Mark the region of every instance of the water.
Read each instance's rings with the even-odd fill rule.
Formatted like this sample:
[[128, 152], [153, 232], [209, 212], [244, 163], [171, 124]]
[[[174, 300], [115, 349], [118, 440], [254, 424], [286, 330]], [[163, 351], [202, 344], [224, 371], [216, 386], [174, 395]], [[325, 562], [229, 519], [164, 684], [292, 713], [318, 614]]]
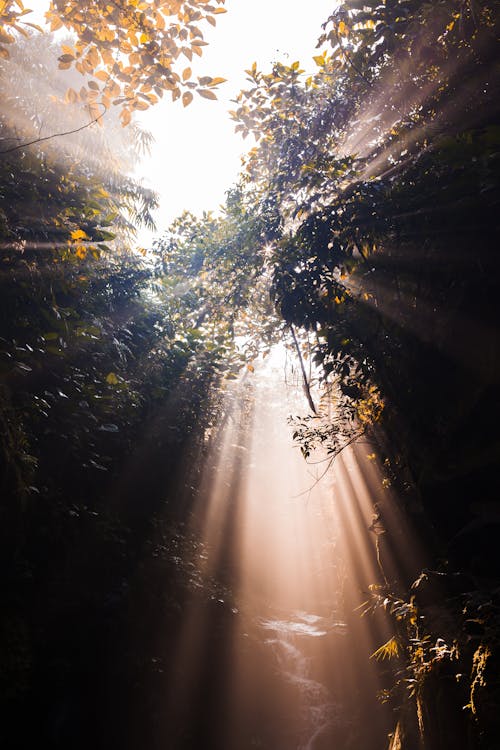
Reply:
[[271, 632], [273, 636], [265, 638], [264, 642], [271, 650], [275, 659], [277, 668], [285, 679], [298, 690], [303, 723], [302, 736], [302, 743], [298, 745], [299, 750], [312, 750], [319, 738], [327, 736], [340, 722], [341, 708], [325, 685], [314, 678], [313, 657], [305, 655], [301, 640], [312, 638], [323, 638], [334, 629], [340, 632], [344, 632], [345, 624], [338, 622], [332, 624], [324, 618], [305, 612], [295, 612], [292, 620], [263, 619], [260, 623], [262, 630]]

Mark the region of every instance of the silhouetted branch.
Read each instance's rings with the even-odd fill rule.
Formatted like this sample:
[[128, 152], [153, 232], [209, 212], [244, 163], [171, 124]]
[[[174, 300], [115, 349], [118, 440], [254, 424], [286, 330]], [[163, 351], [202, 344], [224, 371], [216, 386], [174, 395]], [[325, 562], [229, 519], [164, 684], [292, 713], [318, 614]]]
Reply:
[[11, 153], [17, 150], [19, 150], [35, 144], [50, 140], [54, 138], [61, 137], [77, 133], [97, 122], [105, 115], [106, 109], [102, 113], [92, 120], [85, 124], [73, 130], [53, 134], [43, 137], [39, 137], [31, 141], [14, 146], [0, 151], [0, 155]]
[[304, 389], [310, 408], [316, 416], [317, 412], [311, 393], [310, 386], [307, 377], [303, 361], [302, 355], [300, 349], [293, 326], [290, 324], [290, 329], [295, 346], [297, 352], [302, 373]]

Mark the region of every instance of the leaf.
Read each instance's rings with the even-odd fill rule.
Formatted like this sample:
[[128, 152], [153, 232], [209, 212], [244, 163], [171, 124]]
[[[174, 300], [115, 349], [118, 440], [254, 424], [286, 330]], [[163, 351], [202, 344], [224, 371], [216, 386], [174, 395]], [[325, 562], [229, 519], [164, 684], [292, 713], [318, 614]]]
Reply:
[[51, 17], [50, 30], [51, 32], [55, 31], [63, 27], [63, 23], [60, 18], [59, 19], [56, 15]]
[[217, 98], [216, 94], [212, 91], [205, 89], [198, 89], [198, 94], [203, 97], [209, 99], [213, 100], [217, 100]]
[[74, 56], [70, 54], [62, 54], [58, 59], [58, 61], [64, 64], [70, 63], [74, 60]]
[[193, 95], [191, 92], [187, 91], [182, 96], [182, 102], [184, 107], [188, 106], [193, 99]]
[[70, 103], [76, 103], [78, 100], [78, 95], [77, 93], [74, 89], [70, 88], [66, 92], [65, 96], [65, 100]]
[[131, 112], [127, 109], [123, 109], [121, 113], [120, 114], [120, 118], [122, 125], [122, 127], [125, 127], [130, 123], [131, 119]]
[[400, 647], [397, 638], [394, 636], [384, 644], [380, 647], [372, 654], [370, 658], [374, 658], [378, 660], [383, 659], [389, 659], [398, 657], [400, 652]]
[[87, 251], [86, 247], [82, 245], [78, 245], [75, 252], [76, 257], [77, 257], [81, 260], [85, 259], [87, 255]]
[[71, 239], [76, 240], [89, 238], [85, 231], [79, 229], [71, 232]]
[[102, 424], [99, 428], [100, 431], [111, 432], [115, 433], [119, 431], [119, 429], [117, 425], [112, 423], [105, 423], [107, 424]]
[[187, 81], [191, 76], [192, 75], [192, 71], [190, 67], [186, 67], [188, 68], [185, 68], [182, 74], [182, 79], [183, 81]]
[[116, 385], [120, 382], [117, 376], [114, 372], [109, 372], [107, 376], [106, 377], [106, 382], [110, 385]]

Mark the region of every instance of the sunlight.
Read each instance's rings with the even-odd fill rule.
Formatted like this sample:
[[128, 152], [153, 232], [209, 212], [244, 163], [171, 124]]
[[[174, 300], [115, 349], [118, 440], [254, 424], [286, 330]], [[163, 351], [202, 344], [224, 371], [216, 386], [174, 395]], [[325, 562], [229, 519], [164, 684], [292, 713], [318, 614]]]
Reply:
[[[174, 673], [181, 676], [166, 703], [168, 732], [178, 732], [200, 712], [200, 700], [209, 702], [219, 748], [246, 747], [251, 733], [271, 736], [275, 750], [316, 748], [317, 742], [338, 741], [349, 731], [346, 724], [360, 711], [367, 711], [375, 726], [385, 712], [372, 701], [381, 686], [376, 662], [368, 657], [393, 635], [384, 616], [361, 618], [355, 610], [369, 597], [369, 586], [393, 583], [400, 573], [399, 566], [416, 570], [421, 561], [407, 526], [403, 530], [390, 493], [375, 462], [362, 443], [346, 448], [320, 483], [291, 441], [285, 417], [305, 409], [298, 382], [285, 381], [283, 348], [278, 347], [251, 373], [247, 370], [228, 396], [232, 405], [218, 444], [208, 457], [199, 497], [192, 513], [192, 528], [203, 540], [203, 568], [206, 579], [223, 580], [233, 601], [232, 615], [226, 625], [224, 654], [217, 653], [217, 680], [210, 698], [199, 696], [214, 611], [225, 599], [202, 605], [196, 599], [186, 611], [175, 651]], [[405, 548], [397, 555], [381, 544], [381, 517]], [[285, 715], [287, 731], [272, 724]], [[378, 518], [378, 534], [369, 530]], [[258, 715], [260, 726], [252, 726]]]
[[271, 3], [261, 0], [250, 3], [227, 0], [227, 14], [218, 17], [217, 28], [207, 31], [208, 44], [201, 59], [193, 62], [197, 75], [220, 75], [228, 80], [220, 89], [216, 103], [196, 99], [187, 109], [164, 102], [141, 114], [140, 122], [154, 134], [156, 141], [150, 157], [142, 161], [137, 173], [159, 192], [161, 198], [160, 219], [163, 227], [185, 209], [198, 215], [207, 209], [216, 210], [224, 200], [226, 191], [236, 180], [241, 168], [241, 158], [251, 145], [234, 132], [234, 125], [227, 112], [235, 107], [233, 101], [241, 89], [247, 86], [245, 70], [255, 61], [264, 70], [277, 60], [292, 61], [299, 58], [305, 68], [313, 68], [312, 56], [316, 54], [315, 45], [322, 25], [336, 4], [330, 0], [315, 0], [307, 5], [307, 12], [300, 1], [275, 0]]

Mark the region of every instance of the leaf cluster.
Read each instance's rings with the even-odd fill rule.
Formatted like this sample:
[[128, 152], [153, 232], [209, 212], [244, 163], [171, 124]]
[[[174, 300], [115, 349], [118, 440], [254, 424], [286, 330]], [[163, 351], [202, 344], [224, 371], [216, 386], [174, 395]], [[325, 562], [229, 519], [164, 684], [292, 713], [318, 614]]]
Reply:
[[195, 82], [190, 66], [180, 70], [181, 57], [191, 61], [194, 55], [201, 56], [205, 43], [200, 25], [207, 23], [215, 25], [217, 15], [225, 12], [222, 0], [216, 0], [214, 6], [203, 0], [156, 0], [150, 3], [139, 0], [116, 0], [109, 2], [90, 0], [84, 4], [65, 0], [52, 0], [46, 16], [52, 31], [64, 28], [76, 35], [76, 43], [65, 46], [59, 58], [59, 67], [66, 70], [73, 67], [83, 75], [92, 78], [78, 94], [71, 89], [69, 96], [87, 103], [92, 118], [100, 113], [99, 104], [107, 109], [112, 105], [119, 106], [122, 125], [129, 124], [133, 112], [146, 109], [159, 101], [165, 93], [170, 93], [173, 100], [181, 98], [185, 107], [193, 99], [193, 91], [208, 99], [217, 98], [213, 90], [225, 79], [208, 77], [199, 78]]

